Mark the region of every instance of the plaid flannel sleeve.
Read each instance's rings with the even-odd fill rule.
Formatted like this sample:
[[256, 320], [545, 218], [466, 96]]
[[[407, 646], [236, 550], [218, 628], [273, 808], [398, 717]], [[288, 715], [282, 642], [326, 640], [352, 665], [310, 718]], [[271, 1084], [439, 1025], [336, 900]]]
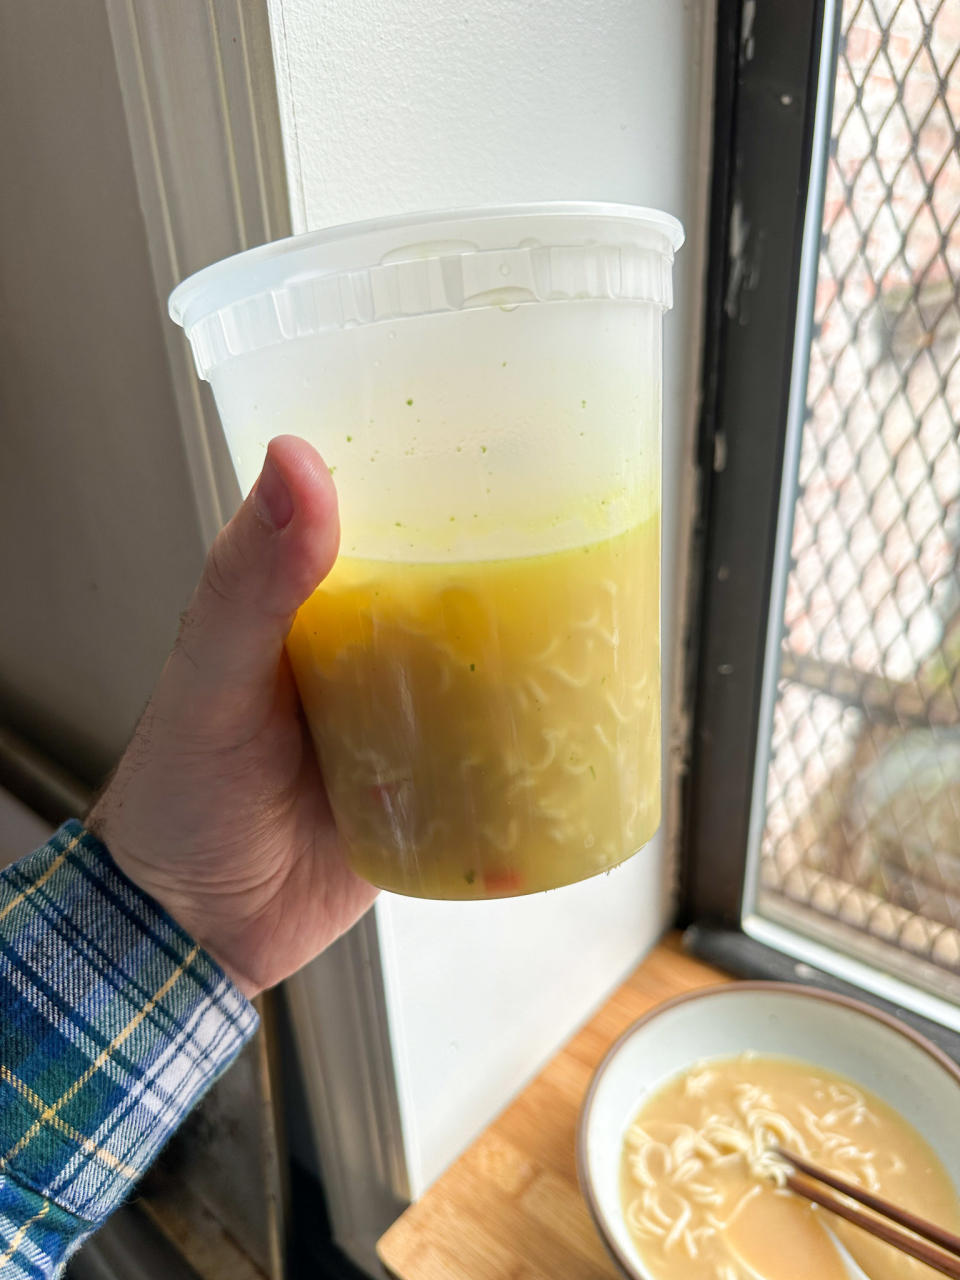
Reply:
[[186, 1114], [256, 1029], [256, 1012], [208, 955], [160, 907], [117, 870], [104, 846], [77, 822], [68, 822], [42, 847], [0, 874], [0, 1279], [31, 1280], [57, 1275], [69, 1254], [120, 1203]]

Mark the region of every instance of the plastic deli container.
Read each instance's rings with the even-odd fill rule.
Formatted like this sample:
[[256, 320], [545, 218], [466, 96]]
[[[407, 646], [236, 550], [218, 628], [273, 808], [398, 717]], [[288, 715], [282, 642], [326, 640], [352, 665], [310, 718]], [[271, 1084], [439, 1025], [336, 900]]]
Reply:
[[550, 204], [386, 219], [287, 239], [217, 263], [186, 280], [170, 297], [170, 314], [187, 332], [200, 376], [211, 383], [242, 491], [252, 488], [272, 436], [292, 432], [314, 443], [330, 466], [340, 496], [341, 554], [331, 574], [300, 609], [286, 642], [342, 839], [355, 871], [386, 890], [429, 898], [489, 898], [544, 890], [589, 877], [626, 859], [652, 837], [660, 818], [659, 554], [662, 313], [671, 306], [671, 263], [684, 235], [676, 219], [653, 210], [602, 204]]

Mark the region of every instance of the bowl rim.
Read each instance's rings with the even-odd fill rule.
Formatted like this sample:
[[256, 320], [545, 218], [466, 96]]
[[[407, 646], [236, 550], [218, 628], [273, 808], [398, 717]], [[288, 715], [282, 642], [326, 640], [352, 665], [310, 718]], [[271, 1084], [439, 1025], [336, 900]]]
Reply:
[[656, 1005], [631, 1023], [615, 1040], [596, 1067], [581, 1105], [576, 1134], [576, 1163], [579, 1186], [597, 1231], [609, 1254], [630, 1280], [649, 1280], [649, 1274], [638, 1271], [633, 1261], [625, 1255], [610, 1234], [590, 1177], [586, 1153], [586, 1140], [592, 1109], [600, 1083], [611, 1062], [629, 1038], [641, 1027], [678, 1006], [717, 995], [753, 991], [803, 997], [842, 1006], [871, 1018], [894, 1031], [926, 1053], [960, 1085], [960, 1066], [924, 1035], [895, 1017], [859, 999], [813, 986], [797, 983], [755, 980], [723, 981], [677, 995]]

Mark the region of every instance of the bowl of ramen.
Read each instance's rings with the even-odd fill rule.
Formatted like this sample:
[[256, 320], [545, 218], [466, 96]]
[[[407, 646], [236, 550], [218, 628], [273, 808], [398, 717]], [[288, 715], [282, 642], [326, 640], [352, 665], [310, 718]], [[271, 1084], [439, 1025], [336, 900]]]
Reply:
[[811, 988], [775, 983], [729, 983], [679, 997], [653, 1010], [623, 1033], [598, 1067], [581, 1111], [577, 1157], [581, 1187], [603, 1241], [625, 1274], [635, 1280], [892, 1280], [928, 1280], [935, 1272], [790, 1192], [783, 1184], [787, 1168], [772, 1150], [780, 1146], [954, 1232], [960, 1231], [960, 1067], [922, 1036], [864, 1003]]

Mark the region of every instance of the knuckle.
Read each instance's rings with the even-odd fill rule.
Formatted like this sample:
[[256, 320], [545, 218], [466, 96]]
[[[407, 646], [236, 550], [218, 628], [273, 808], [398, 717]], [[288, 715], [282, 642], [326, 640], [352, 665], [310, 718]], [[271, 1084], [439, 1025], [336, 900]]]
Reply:
[[206, 559], [203, 575], [203, 583], [207, 591], [223, 602], [232, 603], [236, 596], [236, 582], [231, 563], [232, 558], [226, 545], [225, 534], [221, 533], [214, 542]]

